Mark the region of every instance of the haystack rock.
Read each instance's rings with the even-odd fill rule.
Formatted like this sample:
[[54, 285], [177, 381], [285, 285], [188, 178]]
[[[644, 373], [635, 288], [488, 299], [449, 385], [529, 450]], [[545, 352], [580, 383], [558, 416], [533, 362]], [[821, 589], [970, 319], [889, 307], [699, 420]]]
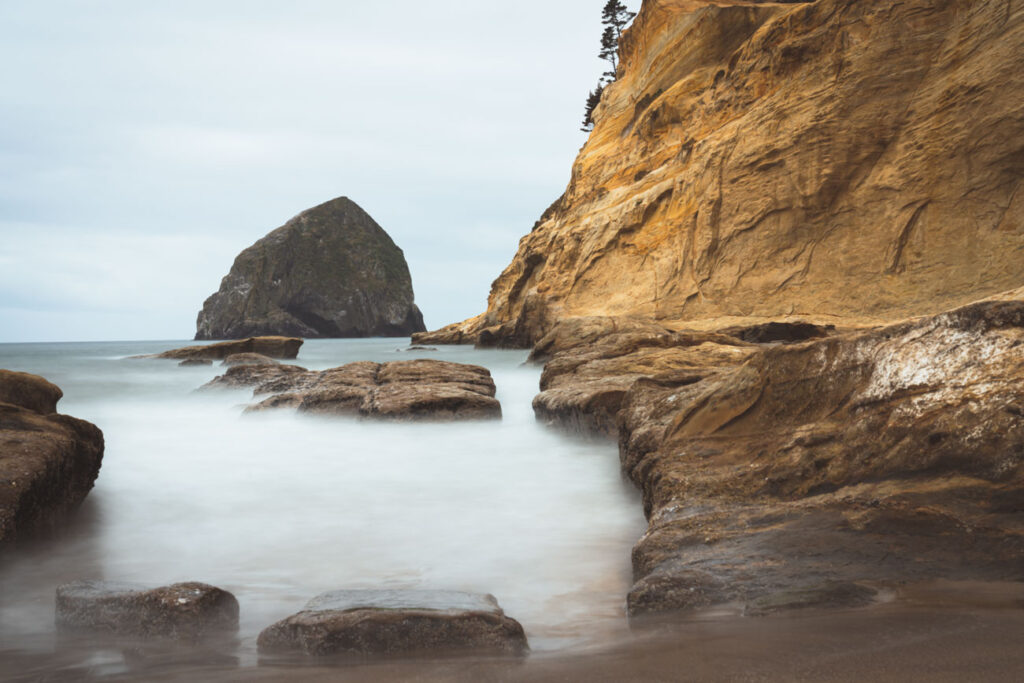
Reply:
[[940, 312], [1023, 284], [1024, 226], [1024, 123], [1019, 104], [1024, 96], [1024, 8], [1004, 0], [911, 0], [897, 4], [846, 0], [762, 4], [743, 1], [647, 0], [622, 41], [619, 79], [605, 90], [591, 135], [574, 164], [569, 187], [522, 240], [514, 260], [494, 283], [485, 314], [415, 341], [531, 346], [560, 319], [576, 316], [640, 316], [657, 320], [713, 321], [708, 325], [725, 326], [742, 319], [778, 320], [790, 315], [825, 325], [841, 319], [875, 323]]
[[414, 301], [411, 277], [403, 254], [388, 235], [363, 209], [343, 196], [303, 212], [240, 253], [217, 293], [206, 300], [197, 320], [196, 340], [233, 339], [259, 335], [280, 335], [313, 338], [337, 338], [381, 336], [406, 336], [424, 329], [422, 316]]

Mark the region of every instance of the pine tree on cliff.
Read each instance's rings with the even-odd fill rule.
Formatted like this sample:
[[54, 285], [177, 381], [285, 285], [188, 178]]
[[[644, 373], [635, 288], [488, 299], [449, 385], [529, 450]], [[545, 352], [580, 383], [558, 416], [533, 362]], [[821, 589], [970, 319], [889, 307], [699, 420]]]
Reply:
[[585, 132], [590, 132], [593, 128], [594, 122], [592, 118], [593, 113], [599, 102], [604, 89], [604, 84], [602, 80], [594, 90], [590, 92], [587, 100], [586, 107], [585, 116], [581, 130]]
[[623, 31], [636, 14], [629, 11], [623, 3], [616, 0], [608, 0], [602, 12], [602, 23], [605, 27], [601, 39], [601, 49], [599, 53], [599, 57], [609, 62], [612, 67], [603, 74], [596, 89], [590, 92], [587, 100], [583, 124], [581, 131], [590, 132], [594, 127], [593, 115], [606, 85], [616, 80], [618, 69], [618, 48]]

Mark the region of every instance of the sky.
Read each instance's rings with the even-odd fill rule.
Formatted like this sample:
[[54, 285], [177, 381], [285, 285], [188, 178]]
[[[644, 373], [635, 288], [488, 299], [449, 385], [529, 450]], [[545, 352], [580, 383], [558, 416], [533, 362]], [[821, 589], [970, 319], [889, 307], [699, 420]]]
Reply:
[[586, 96], [605, 68], [598, 57], [602, 0], [435, 1], [261, 0], [0, 0], [0, 342], [190, 339], [203, 301], [217, 289], [237, 253], [299, 212], [335, 197], [348, 196], [368, 211], [406, 253], [418, 304], [430, 329], [483, 312], [490, 284], [512, 259], [519, 239], [564, 189], [585, 134], [579, 131]]

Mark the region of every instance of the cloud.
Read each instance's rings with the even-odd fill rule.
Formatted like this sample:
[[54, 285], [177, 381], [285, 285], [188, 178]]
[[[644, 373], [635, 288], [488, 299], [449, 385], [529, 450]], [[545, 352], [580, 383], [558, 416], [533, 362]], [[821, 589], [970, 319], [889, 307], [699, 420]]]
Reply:
[[[192, 335], [195, 313], [228, 269], [235, 254], [303, 209], [343, 194], [351, 197], [373, 215], [407, 253], [418, 301], [432, 327], [480, 312], [491, 282], [513, 256], [517, 240], [565, 187], [573, 158], [585, 138], [577, 131], [584, 98], [603, 68], [596, 58], [601, 3], [590, 0], [506, 3], [416, 2], [340, 3], [326, 0], [266, 1], [57, 0], [45, 3], [0, 3], [0, 99], [0, 296], [0, 340], [18, 338], [103, 338], [102, 324], [137, 325], [121, 334], [141, 338]], [[14, 310], [46, 312], [12, 321]]]

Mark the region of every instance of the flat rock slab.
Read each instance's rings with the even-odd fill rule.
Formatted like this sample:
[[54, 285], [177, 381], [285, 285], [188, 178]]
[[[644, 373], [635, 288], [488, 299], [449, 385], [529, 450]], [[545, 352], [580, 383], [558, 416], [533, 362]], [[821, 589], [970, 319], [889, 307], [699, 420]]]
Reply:
[[30, 374], [0, 370], [0, 543], [46, 535], [56, 530], [77, 509], [91, 489], [99, 473], [104, 451], [104, 435], [96, 426], [82, 420], [56, 413], [56, 405], [62, 394], [59, 388], [40, 377]]
[[262, 336], [205, 345], [191, 346], [167, 351], [157, 354], [138, 356], [133, 358], [153, 358], [179, 360], [203, 359], [208, 360], [224, 360], [233, 355], [255, 353], [274, 359], [295, 359], [304, 340], [299, 338], [272, 336]]
[[255, 395], [272, 395], [267, 399], [249, 408], [248, 413], [288, 407], [308, 413], [357, 416], [398, 421], [492, 419], [501, 418], [501, 405], [495, 397], [496, 389], [489, 371], [480, 366], [425, 359], [384, 363], [359, 362], [319, 372], [312, 372], [290, 366], [236, 366], [207, 384], [203, 388], [229, 388], [252, 387]]
[[521, 655], [529, 649], [522, 625], [504, 613], [492, 595], [448, 591], [396, 590], [342, 590], [323, 594], [309, 601], [303, 610], [267, 628], [258, 637], [260, 654], [298, 654], [312, 656], [352, 654], [376, 655], [458, 653], [476, 653]]
[[236, 632], [238, 627], [239, 604], [231, 593], [203, 583], [180, 583], [154, 589], [132, 583], [96, 581], [82, 581], [63, 585], [57, 589], [56, 622], [59, 630], [140, 638], [197, 641], [208, 636]]

